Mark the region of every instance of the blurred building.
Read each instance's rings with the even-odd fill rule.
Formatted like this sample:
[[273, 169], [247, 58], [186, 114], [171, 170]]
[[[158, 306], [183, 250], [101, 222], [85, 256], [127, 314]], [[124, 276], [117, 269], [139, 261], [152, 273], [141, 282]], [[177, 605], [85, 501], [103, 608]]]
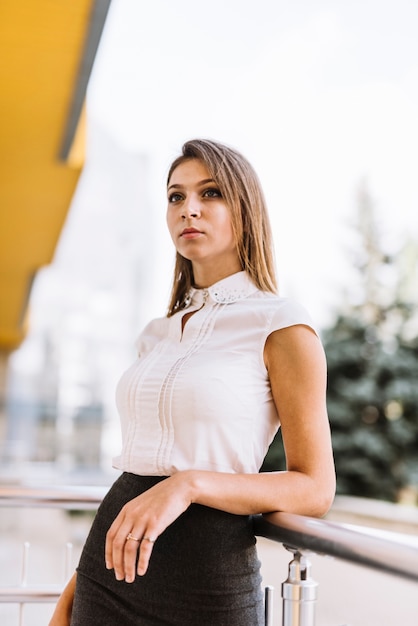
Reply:
[[[44, 281], [42, 268], [51, 262], [85, 161], [86, 125], [85, 94], [111, 0], [75, 0], [65, 3], [5, 0], [0, 6], [0, 68], [1, 100], [0, 131], [2, 139], [0, 149], [0, 428], [2, 458], [4, 462], [51, 461], [57, 458], [68, 464], [67, 448], [72, 450], [75, 436], [71, 426], [78, 423], [83, 432], [76, 458], [84, 466], [99, 460], [99, 451], [93, 435], [103, 430], [98, 425], [106, 421], [106, 399], [101, 392], [105, 385], [103, 372], [94, 370], [94, 354], [103, 348], [101, 330], [115, 315], [121, 294], [141, 282], [141, 276], [124, 276], [116, 294], [111, 290], [115, 275], [107, 271], [120, 266], [108, 246], [105, 255], [106, 236], [99, 227], [90, 233], [90, 249], [97, 249], [94, 263], [89, 263], [84, 253], [70, 263], [79, 269], [82, 256], [85, 281], [77, 286], [70, 273], [52, 273], [50, 277], [55, 284], [55, 307], [44, 299], [39, 316], [49, 321], [49, 328], [30, 319], [33, 330], [23, 344], [28, 328], [28, 304], [34, 285]], [[101, 186], [108, 191], [109, 203], [101, 199], [101, 207], [95, 211], [109, 214], [108, 205], [125, 202], [104, 178]], [[108, 277], [94, 290], [86, 277], [94, 273], [94, 266]], [[138, 166], [138, 181], [144, 166], [132, 157], [130, 172]], [[126, 216], [126, 211], [121, 210], [121, 222]], [[103, 323], [91, 322], [98, 317]], [[32, 305], [32, 318], [36, 316]]]
[[100, 128], [91, 127], [89, 154], [56, 253], [54, 263], [40, 273], [34, 285], [31, 308], [31, 330], [21, 347], [11, 355], [9, 360], [6, 404], [8, 425], [5, 436], [4, 459], [14, 475], [22, 473], [27, 463], [36, 463], [39, 471], [49, 474], [53, 463], [55, 473], [71, 475], [72, 480], [84, 479], [88, 472], [90, 481], [102, 480], [111, 468], [111, 457], [119, 452], [119, 422], [115, 410], [114, 393], [118, 378], [134, 357], [134, 340], [148, 317], [148, 308], [153, 296], [153, 275], [151, 259], [153, 254], [152, 217], [147, 191], [147, 159], [127, 152]]

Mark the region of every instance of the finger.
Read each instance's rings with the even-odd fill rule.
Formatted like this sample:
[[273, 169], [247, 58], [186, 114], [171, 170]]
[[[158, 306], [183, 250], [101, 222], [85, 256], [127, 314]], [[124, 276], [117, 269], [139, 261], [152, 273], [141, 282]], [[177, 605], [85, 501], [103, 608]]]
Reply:
[[149, 562], [154, 545], [157, 537], [150, 532], [146, 532], [141, 542], [138, 561], [137, 570], [138, 575], [143, 576], [146, 572], [148, 568]]
[[135, 572], [136, 564], [138, 557], [138, 552], [142, 540], [139, 532], [131, 531], [133, 532], [129, 533], [126, 539], [124, 549], [124, 568], [125, 580], [128, 584], [134, 582], [135, 578]]
[[113, 556], [113, 542], [116, 535], [120, 527], [122, 521], [119, 515], [114, 521], [110, 527], [106, 535], [105, 548], [105, 561], [107, 569], [111, 569], [114, 567]]
[[117, 580], [124, 580], [126, 575], [125, 568], [125, 551], [128, 543], [130, 551], [132, 544], [137, 551], [137, 542], [127, 539], [130, 533], [131, 526], [124, 523], [119, 528], [117, 534], [113, 537], [112, 546], [112, 557], [114, 573]]

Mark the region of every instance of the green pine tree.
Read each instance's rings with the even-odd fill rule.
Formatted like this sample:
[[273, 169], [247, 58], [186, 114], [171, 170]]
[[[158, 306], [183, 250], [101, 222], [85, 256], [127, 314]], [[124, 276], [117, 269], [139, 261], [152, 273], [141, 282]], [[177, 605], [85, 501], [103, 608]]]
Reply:
[[331, 423], [339, 493], [397, 501], [401, 488], [418, 482], [418, 361], [417, 268], [418, 248], [416, 243], [406, 242], [396, 254], [388, 254], [383, 247], [372, 202], [365, 186], [359, 192], [357, 235], [358, 243], [354, 266], [357, 270], [357, 290], [355, 303], [346, 298], [347, 302], [338, 313], [335, 324], [324, 333], [324, 342], [328, 363], [328, 407]]
[[[418, 245], [414, 242], [406, 242], [395, 256], [384, 251], [372, 203], [366, 187], [362, 186], [359, 195], [359, 218], [356, 226], [357, 242], [353, 263], [357, 276], [354, 293], [342, 297], [343, 303], [337, 313], [335, 323], [322, 334], [328, 363], [328, 405], [337, 473], [337, 493], [396, 501], [402, 488], [409, 485], [418, 485], [418, 286]], [[284, 457], [280, 434], [270, 448], [262, 470], [283, 469]]]

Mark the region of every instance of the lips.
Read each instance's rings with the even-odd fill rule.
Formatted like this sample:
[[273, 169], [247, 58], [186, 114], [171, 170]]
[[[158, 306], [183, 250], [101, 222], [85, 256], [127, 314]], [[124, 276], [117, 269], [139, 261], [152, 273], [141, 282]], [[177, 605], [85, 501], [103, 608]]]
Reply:
[[185, 228], [180, 234], [181, 237], [185, 239], [191, 239], [197, 237], [202, 234], [198, 229], [192, 228]]

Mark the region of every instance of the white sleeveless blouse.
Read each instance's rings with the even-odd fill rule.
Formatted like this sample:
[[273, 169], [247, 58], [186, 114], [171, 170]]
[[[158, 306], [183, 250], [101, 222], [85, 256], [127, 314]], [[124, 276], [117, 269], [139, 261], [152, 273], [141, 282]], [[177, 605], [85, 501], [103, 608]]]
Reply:
[[[114, 459], [114, 468], [140, 475], [170, 475], [177, 471], [195, 469], [234, 473], [258, 473], [270, 443], [280, 425], [263, 358], [266, 339], [274, 331], [297, 324], [313, 327], [308, 312], [296, 302], [260, 291], [243, 271], [223, 279], [207, 289], [191, 290], [189, 306], [170, 318], [158, 318], [148, 324], [138, 339], [138, 360], [124, 373], [117, 387], [116, 400], [121, 419], [123, 445], [120, 456]], [[196, 310], [187, 322], [182, 333], [182, 316]]]

